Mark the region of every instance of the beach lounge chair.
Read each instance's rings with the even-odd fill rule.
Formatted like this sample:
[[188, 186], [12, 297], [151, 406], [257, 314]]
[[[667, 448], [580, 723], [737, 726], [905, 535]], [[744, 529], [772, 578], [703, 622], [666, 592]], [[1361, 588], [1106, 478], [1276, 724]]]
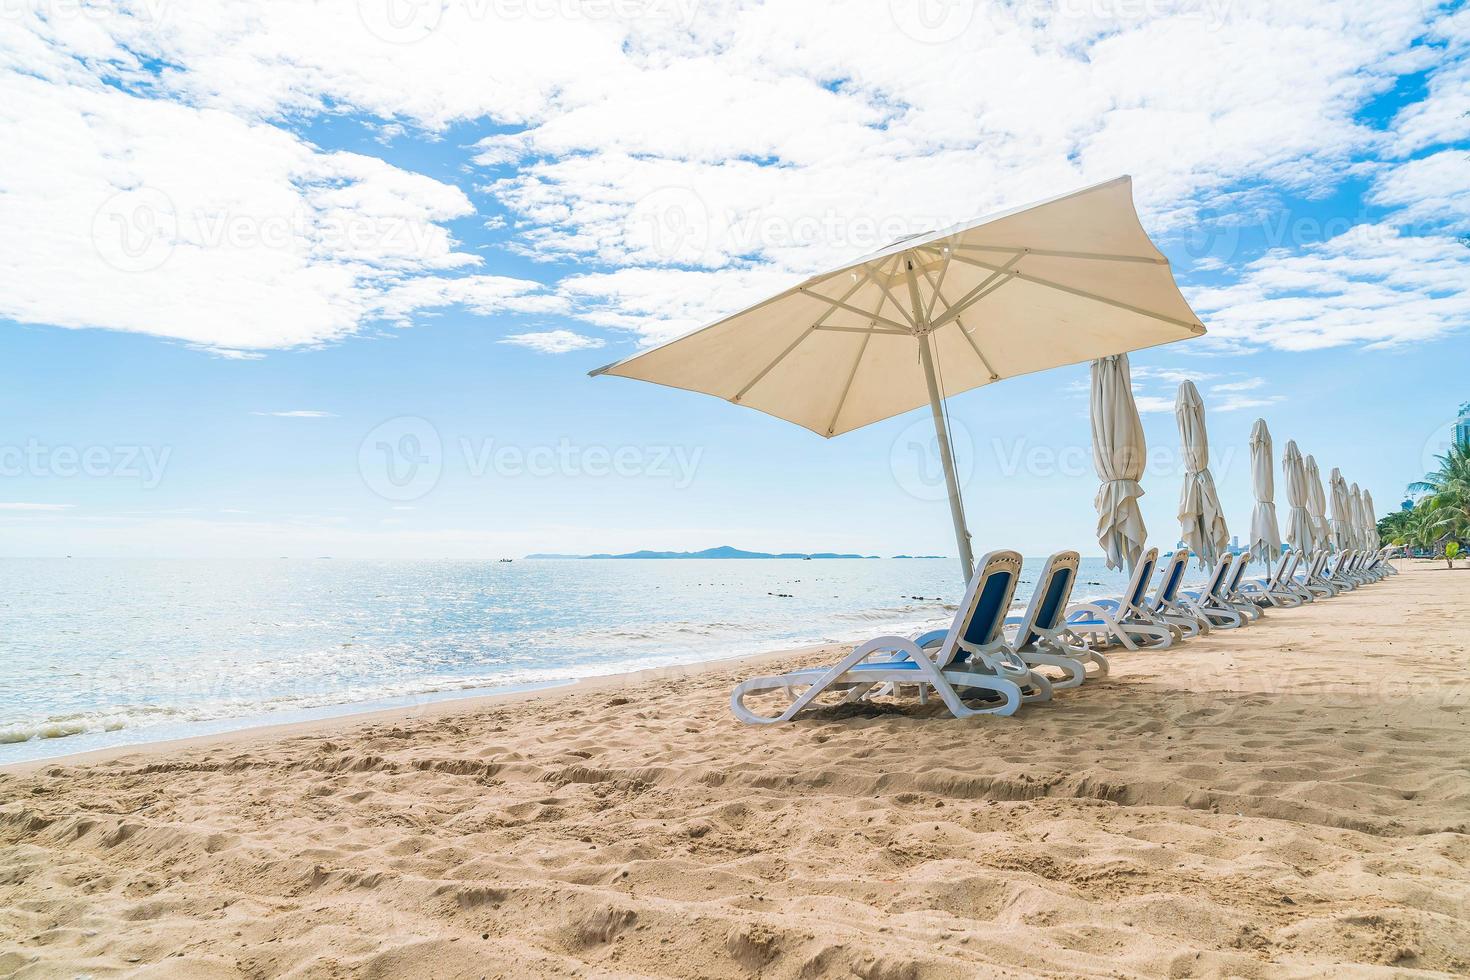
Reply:
[[1177, 639], [1210, 633], [1211, 627], [1208, 619], [1200, 616], [1180, 596], [1180, 588], [1191, 554], [1188, 548], [1177, 548], [1163, 567], [1155, 594], [1145, 603], [1145, 609], [1157, 619], [1177, 628], [1179, 632]]
[[[1105, 677], [1109, 669], [1108, 661], [1068, 628], [1065, 621], [1068, 602], [1080, 562], [1080, 555], [1073, 550], [1054, 553], [1046, 560], [1024, 615], [1005, 619], [1005, 626], [1013, 628], [1009, 646], [1030, 668], [1055, 667], [1063, 670], [1064, 678], [1051, 680], [1054, 688], [1063, 689], [1080, 685], [1089, 677]], [[1096, 667], [1091, 676], [1086, 672], [1089, 665]]]
[[1264, 610], [1241, 591], [1241, 586], [1246, 572], [1252, 560], [1250, 554], [1240, 554], [1236, 559], [1228, 577], [1223, 581], [1220, 593], [1221, 597], [1229, 606], [1242, 614], [1249, 621], [1257, 621], [1265, 615]]
[[1299, 562], [1299, 552], [1289, 551], [1283, 554], [1273, 573], [1267, 577], [1242, 583], [1239, 593], [1249, 600], [1261, 605], [1271, 605], [1281, 607], [1294, 607], [1302, 605], [1304, 600], [1289, 584]]
[[1235, 629], [1245, 624], [1245, 615], [1231, 606], [1222, 591], [1236, 557], [1227, 553], [1221, 556], [1210, 576], [1205, 587], [1197, 591], [1186, 591], [1182, 594], [1189, 600], [1197, 614], [1207, 619], [1214, 628]]
[[1340, 589], [1327, 578], [1327, 564], [1330, 556], [1323, 550], [1318, 550], [1311, 556], [1305, 571], [1295, 576], [1296, 581], [1316, 598], [1329, 598], [1338, 594]]
[[1326, 579], [1340, 591], [1353, 591], [1360, 585], [1348, 572], [1353, 553], [1349, 551], [1338, 552]]
[[[1025, 697], [1023, 686], [1039, 695], [1050, 695], [1049, 681], [1035, 674], [1006, 646], [1001, 626], [1012, 601], [1023, 559], [1014, 551], [992, 551], [980, 560], [950, 627], [913, 639], [887, 635], [865, 642], [833, 666], [751, 679], [736, 686], [731, 695], [731, 711], [742, 721], [753, 724], [771, 724], [789, 721], [827, 691], [839, 693], [844, 704], [859, 701], [876, 687], [899, 691], [905, 685], [917, 685], [922, 704], [932, 689], [957, 719], [985, 714], [1013, 715]], [[745, 706], [744, 699], [753, 693], [783, 689], [793, 700], [785, 710], [774, 716], [758, 714]], [[960, 691], [992, 697], [980, 708], [966, 705]]]
[[1130, 650], [1145, 648], [1160, 649], [1170, 646], [1178, 634], [1178, 628], [1157, 619], [1143, 606], [1145, 593], [1158, 559], [1158, 548], [1150, 548], [1141, 557], [1120, 600], [1103, 599], [1076, 604], [1067, 610], [1066, 626], [1073, 632], [1084, 637], [1092, 648], [1120, 645]]
[[1314, 602], [1318, 596], [1304, 584], [1297, 573], [1297, 569], [1307, 569], [1309, 565], [1309, 556], [1304, 552], [1296, 552], [1296, 563], [1283, 582], [1285, 588], [1304, 602]]
[[1385, 545], [1378, 553], [1378, 557], [1384, 577], [1392, 576], [1400, 574], [1399, 570], [1392, 565], [1391, 558], [1398, 549], [1392, 545]]

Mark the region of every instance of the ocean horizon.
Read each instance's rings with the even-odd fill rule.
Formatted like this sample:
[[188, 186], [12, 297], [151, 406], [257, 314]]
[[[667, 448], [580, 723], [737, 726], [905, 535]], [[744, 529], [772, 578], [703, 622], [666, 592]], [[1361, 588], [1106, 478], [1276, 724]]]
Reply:
[[[0, 688], [8, 692], [0, 709], [0, 764], [482, 694], [516, 691], [648, 668], [689, 664], [830, 642], [854, 642], [887, 633], [907, 634], [947, 623], [961, 590], [953, 558], [765, 559], [760, 561], [705, 559], [462, 560], [33, 558], [0, 560]], [[1125, 580], [1099, 558], [1083, 559], [1075, 597], [1117, 595]], [[1026, 601], [1040, 557], [1028, 559], [1015, 601]]]

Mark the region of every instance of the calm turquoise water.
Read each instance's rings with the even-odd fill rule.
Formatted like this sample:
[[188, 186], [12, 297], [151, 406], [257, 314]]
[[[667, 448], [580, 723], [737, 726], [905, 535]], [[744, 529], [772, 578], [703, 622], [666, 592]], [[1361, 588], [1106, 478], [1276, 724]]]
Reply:
[[[522, 686], [546, 684], [646, 667], [695, 662], [826, 641], [852, 640], [946, 623], [960, 590], [954, 560], [545, 561], [467, 562], [96, 560], [7, 559], [0, 562], [0, 764], [85, 750]], [[1122, 578], [1095, 559], [1084, 561], [1077, 594], [1118, 594]], [[1018, 602], [1030, 594], [1029, 577], [1018, 590]]]

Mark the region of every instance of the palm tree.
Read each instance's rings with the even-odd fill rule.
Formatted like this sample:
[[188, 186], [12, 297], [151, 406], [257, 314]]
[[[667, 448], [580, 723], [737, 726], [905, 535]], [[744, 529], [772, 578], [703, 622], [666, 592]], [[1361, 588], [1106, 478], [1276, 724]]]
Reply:
[[1377, 528], [1380, 539], [1385, 542], [1392, 544], [1401, 544], [1406, 543], [1411, 519], [1412, 510], [1404, 510], [1400, 509], [1389, 513], [1377, 521]]
[[1414, 509], [1424, 506], [1433, 517], [1432, 526], [1437, 529], [1436, 539], [1447, 533], [1456, 537], [1463, 537], [1470, 528], [1470, 443], [1459, 442], [1450, 446], [1445, 454], [1437, 457], [1440, 465], [1436, 471], [1425, 475], [1425, 479], [1410, 485], [1410, 491], [1427, 494]]

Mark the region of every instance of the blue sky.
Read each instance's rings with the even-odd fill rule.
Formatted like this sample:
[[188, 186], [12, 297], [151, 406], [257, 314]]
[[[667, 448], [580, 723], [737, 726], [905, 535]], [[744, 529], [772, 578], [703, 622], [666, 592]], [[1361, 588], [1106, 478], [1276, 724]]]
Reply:
[[[1134, 358], [1137, 392], [1155, 461], [1145, 476], [1144, 516], [1160, 544], [1173, 543], [1180, 478], [1172, 398], [1181, 378], [1194, 378], [1207, 403], [1217, 482], [1234, 532], [1249, 530], [1249, 427], [1266, 417], [1281, 453], [1287, 439], [1372, 491], [1381, 512], [1396, 503], [1466, 399], [1470, 268], [1470, 14], [1463, 5], [1413, 2], [976, 5], [963, 0], [886, 0], [867, 9], [663, 0], [594, 4], [557, 0], [368, 0], [320, 4], [139, 2], [118, 4], [43, 3], [0, 21], [0, 219], [11, 232], [0, 246], [0, 413], [0, 548], [5, 554], [450, 556], [701, 547], [951, 553], [953, 546], [936, 474], [913, 454], [928, 436], [926, 413], [914, 413], [832, 440], [714, 399], [586, 373], [899, 237], [1130, 173], [1140, 214], [1211, 334]], [[1084, 365], [988, 387], [952, 400], [976, 547], [1096, 552]]]

